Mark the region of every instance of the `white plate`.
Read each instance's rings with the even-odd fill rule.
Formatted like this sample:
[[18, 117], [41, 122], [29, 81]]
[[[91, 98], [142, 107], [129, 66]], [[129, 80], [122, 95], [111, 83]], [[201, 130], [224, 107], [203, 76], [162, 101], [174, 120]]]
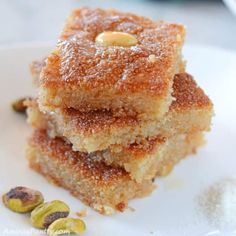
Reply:
[[232, 12], [233, 13], [236, 15], [236, 0], [223, 0], [227, 6]]
[[[155, 181], [159, 186], [150, 197], [131, 201], [130, 205], [135, 209], [134, 213], [128, 209], [125, 213], [109, 217], [102, 216], [89, 209], [88, 215], [85, 219], [87, 226], [86, 235], [98, 236], [145, 235], [169, 236], [236, 235], [236, 186], [234, 181], [236, 178], [236, 86], [236, 54], [218, 49], [195, 46], [187, 46], [184, 52], [185, 57], [188, 61], [188, 71], [193, 74], [198, 82], [210, 96], [214, 102], [216, 115], [213, 120], [212, 132], [207, 136], [208, 144], [200, 150], [197, 155], [181, 162], [168, 177]], [[28, 186], [42, 191], [46, 200], [59, 199], [63, 200], [71, 206], [73, 217], [75, 213], [85, 207], [81, 202], [73, 197], [66, 191], [50, 184], [42, 177], [28, 168], [24, 152], [26, 137], [30, 134], [30, 129], [26, 124], [24, 117], [13, 112], [10, 106], [11, 102], [18, 97], [33, 94], [28, 66], [33, 59], [39, 59], [47, 54], [50, 48], [46, 45], [33, 45], [11, 48], [0, 49], [0, 113], [0, 195], [10, 188], [19, 185]], [[13, 213], [7, 209], [0, 202], [0, 235], [40, 235], [40, 233], [33, 230], [30, 225], [28, 216]], [[219, 196], [212, 196], [210, 200], [212, 203], [206, 204], [208, 194], [204, 192], [219, 181], [224, 181], [225, 185], [217, 189]], [[234, 179], [233, 181], [225, 181], [225, 179]]]

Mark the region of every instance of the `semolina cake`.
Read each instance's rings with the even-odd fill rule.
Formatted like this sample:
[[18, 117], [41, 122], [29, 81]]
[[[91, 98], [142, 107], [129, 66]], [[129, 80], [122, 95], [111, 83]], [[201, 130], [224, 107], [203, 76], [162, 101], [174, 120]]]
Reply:
[[102, 214], [110, 215], [118, 211], [123, 212], [128, 204], [129, 200], [149, 195], [155, 187], [154, 178], [167, 175], [179, 161], [190, 154], [194, 154], [199, 147], [204, 144], [204, 133], [210, 130], [211, 120], [213, 113], [213, 105], [210, 99], [197, 84], [192, 76], [185, 72], [185, 62], [182, 57], [182, 48], [185, 37], [185, 29], [183, 25], [161, 21], [155, 22], [147, 18], [129, 13], [123, 13], [115, 10], [83, 7], [73, 11], [67, 19], [63, 30], [56, 45], [49, 55], [41, 61], [34, 61], [30, 66], [33, 82], [38, 91], [35, 99], [28, 99], [23, 103], [27, 108], [28, 123], [34, 128], [27, 144], [27, 157], [31, 168], [59, 186], [68, 190], [85, 204]]
[[67, 189], [75, 196], [95, 210], [103, 214], [112, 214], [116, 211], [123, 211], [126, 207], [129, 199], [145, 196], [152, 192], [154, 186], [151, 180], [147, 180], [141, 183], [138, 183], [130, 178], [129, 174], [123, 169], [119, 167], [114, 167], [108, 166], [103, 162], [90, 159], [87, 154], [73, 151], [70, 144], [69, 144], [60, 138], [50, 138], [44, 130], [35, 130], [28, 142], [27, 156], [28, 158], [30, 167], [58, 185]]
[[[47, 58], [39, 79], [39, 102], [40, 110], [45, 111], [54, 111], [57, 109], [65, 109], [69, 108], [85, 112], [93, 112], [96, 110], [109, 110], [113, 112], [113, 116], [121, 116], [134, 115], [140, 119], [157, 119], [164, 115], [172, 101], [172, 88], [174, 75], [184, 71], [184, 64], [181, 53], [185, 35], [185, 29], [183, 25], [163, 22], [154, 22], [144, 17], [138, 16], [128, 13], [122, 13], [118, 11], [86, 8], [82, 8], [73, 11], [67, 20], [63, 31], [54, 50]], [[121, 41], [127, 43], [131, 37], [135, 43], [127, 46], [116, 42], [111, 45], [103, 44], [118, 35], [121, 39]], [[102, 37], [105, 33], [102, 43], [97, 39]], [[108, 34], [113, 35], [108, 37]]]
[[87, 112], [82, 112], [72, 109], [58, 109], [53, 112], [48, 112], [44, 114], [39, 111], [37, 103], [30, 101], [27, 103], [28, 109], [28, 122], [34, 127], [47, 129], [51, 136], [62, 136], [72, 143], [74, 150], [86, 152], [102, 151], [117, 145], [126, 146], [133, 143], [138, 143], [147, 138], [153, 138], [160, 136], [168, 138], [176, 134], [191, 133], [203, 131], [207, 131], [210, 129], [211, 119], [213, 112], [213, 106], [210, 100], [201, 88], [197, 85], [192, 76], [186, 73], [183, 73], [175, 75], [172, 94], [175, 99], [172, 103], [167, 114], [160, 121], [140, 121], [136, 116], [116, 117], [111, 111], [103, 110], [99, 110]]

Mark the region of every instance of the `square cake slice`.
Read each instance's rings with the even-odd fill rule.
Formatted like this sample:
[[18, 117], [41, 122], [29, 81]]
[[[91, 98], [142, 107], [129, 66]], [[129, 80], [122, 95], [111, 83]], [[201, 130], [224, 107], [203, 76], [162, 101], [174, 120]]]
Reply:
[[206, 131], [210, 129], [211, 120], [213, 112], [213, 107], [212, 103], [202, 89], [198, 87], [192, 76], [186, 73], [175, 75], [173, 87], [173, 96], [175, 99], [172, 103], [168, 112], [160, 121], [141, 121], [135, 116], [115, 117], [111, 111], [104, 110], [100, 110], [82, 113], [73, 109], [58, 109], [52, 112], [41, 113], [35, 101], [30, 101], [26, 104], [28, 107], [28, 121], [34, 128], [43, 128], [49, 131], [51, 136], [64, 136], [69, 142], [73, 144], [73, 149], [85, 152], [92, 152], [100, 150], [105, 150], [113, 146], [118, 145], [127, 146], [133, 143], [139, 143], [148, 137], [153, 138], [160, 136], [168, 138], [176, 134], [193, 132]]
[[[185, 29], [182, 25], [163, 22], [154, 22], [146, 18], [127, 13], [123, 13], [113, 10], [92, 9], [88, 8], [82, 8], [73, 11], [67, 20], [64, 29], [54, 50], [46, 59], [46, 63], [40, 75], [39, 88], [39, 103], [41, 111], [53, 111], [57, 108], [63, 109], [70, 108], [84, 112], [104, 109], [113, 111], [116, 116], [136, 115], [141, 119], [156, 119], [161, 117], [167, 110], [172, 101], [172, 89], [174, 74], [184, 71], [184, 64], [182, 58], [181, 51], [185, 35]], [[131, 45], [122, 45], [128, 41], [130, 37], [132, 41]]]
[[128, 173], [123, 169], [119, 167], [114, 167], [108, 166], [103, 162], [99, 162], [89, 158], [87, 154], [73, 151], [71, 145], [59, 138], [50, 138], [44, 130], [35, 130], [28, 142], [27, 156], [28, 158], [30, 167], [32, 168], [56, 184], [67, 189], [75, 196], [95, 210], [103, 214], [112, 214], [116, 211], [123, 211], [127, 205], [129, 200], [136, 197], [140, 197], [148, 195], [154, 188], [152, 181], [150, 180], [139, 183], [131, 179]]

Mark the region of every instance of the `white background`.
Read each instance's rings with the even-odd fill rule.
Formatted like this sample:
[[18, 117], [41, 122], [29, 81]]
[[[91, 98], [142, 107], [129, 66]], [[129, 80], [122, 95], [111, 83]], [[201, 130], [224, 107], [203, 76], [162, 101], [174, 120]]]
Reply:
[[38, 0], [0, 0], [0, 45], [13, 44], [21, 42], [50, 41], [55, 41], [62, 27], [64, 21], [71, 9], [84, 5], [117, 8], [125, 11], [129, 11], [150, 17], [155, 20], [160, 19], [184, 23], [187, 27], [188, 33], [187, 44], [201, 44], [215, 46], [223, 48], [236, 50], [236, 18], [226, 7], [221, 1], [192, 1], [188, 0], [176, 1], [126, 0]]

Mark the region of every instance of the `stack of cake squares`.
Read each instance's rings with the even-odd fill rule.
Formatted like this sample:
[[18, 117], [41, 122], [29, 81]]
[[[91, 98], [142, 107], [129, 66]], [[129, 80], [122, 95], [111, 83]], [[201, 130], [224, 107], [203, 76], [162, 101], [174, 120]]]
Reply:
[[[210, 100], [196, 83], [191, 75], [185, 73], [185, 64], [181, 53], [185, 35], [185, 29], [182, 25], [163, 22], [154, 22], [146, 18], [127, 13], [123, 13], [113, 10], [82, 8], [73, 11], [67, 20], [56, 46], [47, 58], [41, 62], [32, 63], [31, 70], [34, 83], [39, 91], [35, 99], [26, 101], [27, 108], [28, 122], [35, 129], [28, 142], [27, 155], [31, 169], [32, 168], [60, 186], [64, 187], [86, 204], [102, 214], [112, 214], [118, 211], [124, 211], [130, 199], [145, 196], [151, 193], [155, 186], [154, 179], [159, 176], [167, 175], [178, 162], [187, 155], [196, 152], [196, 149], [204, 143], [204, 132], [209, 130], [213, 111], [213, 106]], [[107, 32], [115, 37], [120, 35], [132, 37], [137, 40], [133, 45], [125, 46], [115, 40], [112, 45], [105, 45], [96, 40], [98, 36]]]

